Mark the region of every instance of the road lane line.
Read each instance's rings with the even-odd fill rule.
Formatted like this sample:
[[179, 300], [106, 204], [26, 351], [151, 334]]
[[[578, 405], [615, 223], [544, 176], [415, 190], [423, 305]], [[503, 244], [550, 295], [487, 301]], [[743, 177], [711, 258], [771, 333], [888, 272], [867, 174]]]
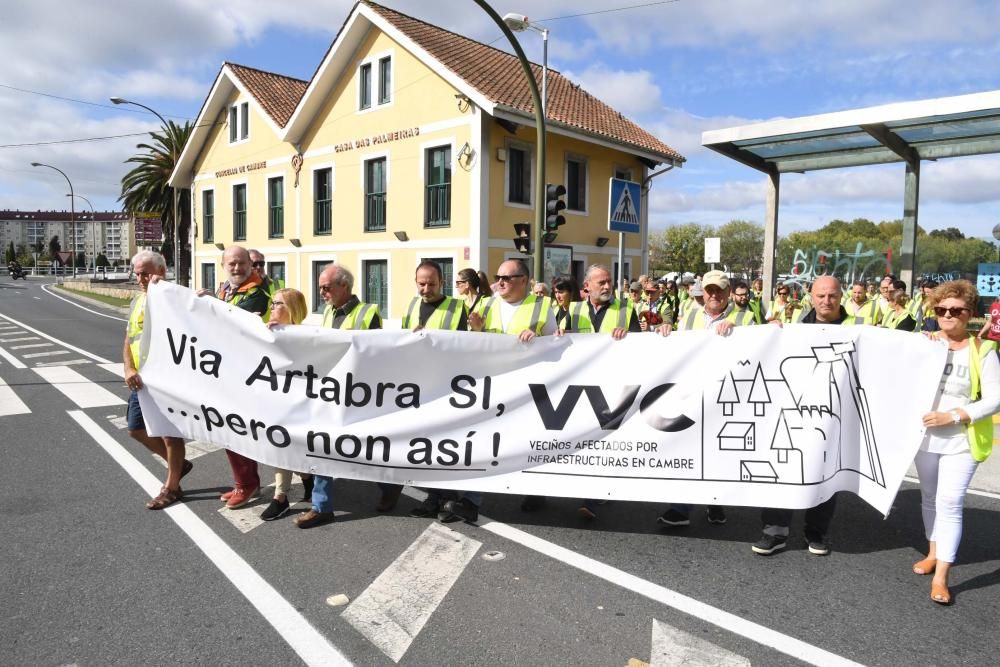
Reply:
[[[1000, 500], [1000, 494], [988, 491], [969, 488], [965, 493]], [[903, 480], [919, 485], [919, 480], [920, 479], [908, 476], [904, 476]]]
[[415, 541], [354, 600], [341, 616], [392, 660], [398, 662], [457, 580], [480, 547], [482, 543], [433, 522]]
[[[306, 665], [318, 667], [333, 665], [352, 665], [347, 657], [310, 624], [308, 620], [189, 508], [182, 502], [163, 510], [234, 586], [258, 611], [264, 620], [272, 626]], [[67, 412], [94, 441], [108, 453], [151, 498], [160, 492], [161, 482], [130, 453], [86, 414], [76, 410]]]
[[37, 353], [23, 354], [21, 358], [28, 359], [48, 356], [67, 355], [72, 353], [68, 350], [55, 350], [53, 351], [49, 351]]
[[667, 588], [642, 579], [636, 576], [523, 531], [480, 515], [479, 526], [483, 529], [638, 594], [790, 656], [814, 665], [861, 667], [857, 663], [795, 638], [758, 624]]
[[49, 367], [38, 367], [31, 369], [81, 408], [86, 408], [121, 405], [125, 405], [125, 401], [73, 370], [64, 366], [53, 366]]
[[11, 389], [1, 377], [0, 379], [0, 416], [32, 413], [31, 409], [19, 398], [12, 388]]
[[5, 350], [4, 348], [0, 347], [0, 355], [9, 363], [15, 368], [21, 369], [28, 368], [25, 364]]
[[[50, 347], [54, 345], [53, 343], [33, 343], [35, 344], [19, 345], [10, 347], [11, 350], [17, 350], [34, 348], [45, 347]], [[32, 339], [37, 339], [36, 337]]]
[[73, 306], [104, 318], [112, 319], [127, 323], [129, 319], [114, 316], [91, 309], [77, 303], [72, 300], [59, 295], [47, 288], [47, 285], [42, 285], [41, 288], [44, 292]]
[[0, 317], [12, 323], [17, 325], [26, 330], [36, 334], [47, 340], [51, 341], [66, 348], [74, 351], [90, 359], [99, 363], [110, 363], [110, 361], [79, 348], [62, 341], [5, 315], [0, 312]]
[[750, 667], [751, 662], [746, 658], [714, 644], [706, 640], [654, 619], [652, 623], [652, 637], [650, 667], [666, 667], [672, 665], [683, 665], [687, 667]]

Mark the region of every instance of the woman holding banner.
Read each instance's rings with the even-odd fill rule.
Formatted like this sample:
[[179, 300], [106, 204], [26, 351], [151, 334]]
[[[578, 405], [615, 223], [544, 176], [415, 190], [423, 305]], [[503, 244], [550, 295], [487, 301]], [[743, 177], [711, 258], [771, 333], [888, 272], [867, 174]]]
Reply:
[[492, 294], [488, 279], [483, 272], [478, 272], [470, 268], [460, 270], [455, 282], [458, 296], [464, 299], [469, 313], [480, 313], [485, 305], [485, 299]]
[[952, 603], [947, 579], [961, 539], [963, 506], [967, 489], [979, 463], [988, 457], [992, 449], [993, 429], [991, 415], [1000, 410], [1000, 364], [993, 341], [981, 341], [966, 329], [979, 297], [975, 287], [967, 280], [944, 282], [933, 291], [931, 298], [941, 331], [926, 335], [948, 344], [947, 361], [931, 411], [924, 415], [923, 423], [927, 430], [915, 459], [921, 490], [923, 523], [929, 544], [927, 556], [913, 565], [913, 573], [933, 576], [930, 595], [934, 602], [945, 605]]
[[[287, 288], [275, 291], [272, 301], [272, 308], [268, 328], [301, 324], [308, 314], [308, 309], [304, 295], [296, 289]], [[261, 515], [261, 519], [265, 521], [275, 520], [285, 515], [291, 509], [287, 496], [291, 483], [291, 472], [285, 469], [275, 468], [275, 492], [271, 502]], [[302, 480], [304, 489], [304, 500], [309, 501], [312, 495], [313, 479], [310, 474], [298, 473]]]

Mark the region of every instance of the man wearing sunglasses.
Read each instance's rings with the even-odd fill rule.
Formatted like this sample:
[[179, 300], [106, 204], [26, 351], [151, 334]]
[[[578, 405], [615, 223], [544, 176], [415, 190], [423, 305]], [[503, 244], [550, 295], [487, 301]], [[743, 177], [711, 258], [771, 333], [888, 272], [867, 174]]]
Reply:
[[[842, 290], [839, 280], [831, 276], [820, 276], [813, 284], [810, 292], [813, 309], [802, 318], [801, 324], [849, 325], [855, 323], [841, 304]], [[786, 548], [793, 510], [784, 508], [763, 508], [761, 516], [763, 527], [761, 539], [752, 545], [753, 552], [760, 555], [770, 555]], [[825, 556], [831, 552], [827, 536], [836, 506], [836, 494], [825, 501], [805, 511], [805, 539], [809, 552], [814, 555]]]
[[277, 285], [266, 272], [266, 265], [265, 256], [256, 249], [248, 249], [250, 255], [253, 272], [261, 279], [263, 287], [273, 299], [274, 292], [284, 286], [282, 285]]

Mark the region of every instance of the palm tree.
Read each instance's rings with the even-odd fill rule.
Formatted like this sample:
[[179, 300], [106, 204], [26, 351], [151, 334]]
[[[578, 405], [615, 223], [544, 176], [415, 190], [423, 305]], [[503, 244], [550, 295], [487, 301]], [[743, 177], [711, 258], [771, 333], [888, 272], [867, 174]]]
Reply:
[[[174, 229], [172, 189], [167, 182], [193, 129], [192, 123], [186, 121], [183, 126], [170, 121], [158, 132], [151, 133], [152, 144], [140, 143], [136, 147], [143, 152], [129, 158], [126, 162], [138, 164], [122, 178], [122, 188], [120, 198], [126, 213], [159, 212], [163, 234], [161, 251], [169, 265], [173, 263], [173, 233]], [[178, 209], [180, 217], [178, 231], [181, 239], [187, 239], [190, 226], [190, 212], [188, 190], [181, 190], [179, 194]], [[177, 267], [177, 279], [186, 285], [187, 268], [190, 262], [190, 250], [182, 244], [180, 261]]]

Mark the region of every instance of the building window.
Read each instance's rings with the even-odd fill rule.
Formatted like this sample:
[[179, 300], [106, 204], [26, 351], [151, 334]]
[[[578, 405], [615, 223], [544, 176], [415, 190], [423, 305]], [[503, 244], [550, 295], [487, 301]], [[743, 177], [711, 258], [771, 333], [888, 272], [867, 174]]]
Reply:
[[447, 296], [453, 296], [454, 282], [453, 258], [427, 258], [436, 262], [440, 265], [442, 272], [442, 293]]
[[587, 162], [585, 158], [575, 157], [567, 157], [566, 166], [566, 206], [568, 210], [585, 212], [587, 208]]
[[632, 170], [620, 167], [615, 167], [614, 177], [617, 179], [631, 181], [632, 179]]
[[379, 60], [379, 69], [378, 104], [388, 104], [391, 100], [391, 57], [386, 56]]
[[451, 146], [443, 146], [427, 149], [425, 157], [426, 168], [425, 213], [425, 227], [446, 227], [450, 225], [451, 184]]
[[330, 235], [332, 231], [332, 168], [318, 169], [314, 173], [314, 235]]
[[387, 278], [388, 268], [388, 260], [368, 260], [363, 262], [364, 284], [364, 292], [361, 299], [367, 303], [373, 303], [378, 305], [380, 314], [383, 318], [387, 315], [388, 293], [388, 282]]
[[215, 263], [203, 263], [201, 266], [201, 284], [202, 288], [211, 289], [214, 293], [217, 289], [217, 286], [215, 276]]
[[235, 143], [238, 138], [238, 115], [236, 106], [234, 106], [229, 108], [229, 143]]
[[246, 241], [246, 184], [233, 185], [233, 241]]
[[284, 288], [285, 284], [285, 262], [268, 262], [266, 271], [268, 276], [275, 282], [277, 288]]
[[359, 109], [363, 110], [371, 107], [372, 85], [372, 70], [371, 63], [365, 63], [360, 67], [359, 74]]
[[203, 242], [209, 243], [214, 241], [214, 190], [203, 191], [202, 210], [203, 221], [202, 219]]
[[248, 102], [245, 102], [240, 105], [240, 136], [241, 140], [247, 139], [249, 135], [249, 106]]
[[323, 271], [331, 262], [328, 259], [323, 261], [312, 261], [312, 281], [311, 283], [313, 291], [312, 306], [312, 312], [316, 313], [323, 312], [326, 305], [318, 288], [320, 275]]
[[531, 205], [531, 159], [528, 150], [521, 147], [508, 146], [506, 163], [507, 167], [508, 203]]
[[364, 231], [369, 232], [380, 232], [386, 230], [386, 158], [378, 158], [365, 161], [365, 223]]
[[268, 232], [269, 238], [283, 238], [284, 230], [283, 205], [283, 177], [276, 177], [268, 180]]
[[234, 105], [229, 108], [229, 142], [232, 143], [248, 139], [249, 135], [249, 102], [244, 102], [238, 105]]

